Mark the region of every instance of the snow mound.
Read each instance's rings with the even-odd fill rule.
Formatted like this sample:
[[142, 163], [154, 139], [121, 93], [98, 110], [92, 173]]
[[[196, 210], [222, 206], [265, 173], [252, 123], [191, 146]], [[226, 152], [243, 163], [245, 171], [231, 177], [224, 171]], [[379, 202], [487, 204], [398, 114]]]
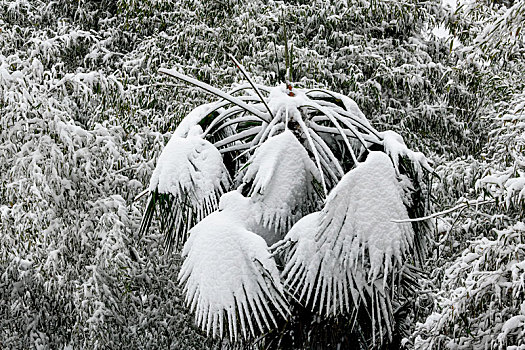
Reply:
[[371, 152], [366, 161], [345, 175], [330, 194], [322, 211], [307, 216], [296, 223], [284, 239], [293, 245], [286, 258], [287, 263], [283, 272], [286, 284], [292, 290], [316, 304], [320, 313], [335, 313], [348, 309], [351, 299], [355, 304], [369, 284], [385, 290], [389, 274], [393, 272], [393, 265], [402, 264], [406, 254], [413, 241], [413, 231], [410, 223], [393, 223], [392, 219], [408, 219], [408, 214], [401, 197], [393, 165], [388, 156], [381, 152]]
[[276, 265], [263, 238], [247, 229], [251, 214], [251, 204], [250, 199], [243, 197], [239, 192], [233, 191], [222, 196], [220, 202], [220, 210], [209, 215], [191, 229], [189, 238], [184, 247], [182, 254], [185, 259], [179, 275], [179, 282], [184, 285], [187, 304], [195, 314], [197, 325], [208, 333], [222, 338], [227, 330], [230, 340], [241, 334], [245, 339], [277, 326], [275, 312], [284, 317], [289, 313]]
[[264, 237], [270, 245], [282, 237], [298, 219], [315, 210], [314, 206], [317, 201], [317, 196], [312, 185], [313, 180], [319, 181], [319, 174], [318, 170], [306, 151], [291, 131], [287, 130], [281, 134], [271, 137], [257, 149], [250, 161], [248, 169], [242, 181], [251, 185], [250, 194], [253, 204], [257, 207], [254, 211], [259, 224], [273, 232]]

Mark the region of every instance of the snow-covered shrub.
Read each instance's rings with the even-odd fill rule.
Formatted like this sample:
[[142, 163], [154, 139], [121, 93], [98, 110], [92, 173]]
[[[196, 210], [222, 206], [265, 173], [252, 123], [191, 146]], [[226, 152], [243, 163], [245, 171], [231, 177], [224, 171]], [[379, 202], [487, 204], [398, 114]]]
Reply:
[[496, 239], [482, 238], [473, 242], [445, 271], [442, 292], [438, 294], [436, 311], [422, 324], [418, 325], [418, 336], [415, 343], [417, 349], [458, 348], [481, 349], [507, 349], [511, 346], [524, 346], [525, 320], [525, 247], [523, 240], [525, 233], [525, 224], [520, 222], [506, 229], [496, 231]]
[[472, 67], [481, 74], [480, 87], [491, 104], [480, 103], [480, 109], [485, 117], [488, 132], [479, 154], [451, 161], [445, 161], [435, 169], [444, 182], [437, 184], [435, 193], [439, 201], [471, 199], [472, 205], [462, 207], [458, 211], [438, 220], [435, 239], [427, 263], [432, 273], [428, 282], [430, 299], [434, 298], [434, 308], [428, 317], [417, 324], [413, 337], [416, 347], [427, 349], [452, 348], [485, 349], [489, 348], [514, 349], [524, 347], [522, 325], [524, 296], [522, 287], [523, 241], [523, 151], [524, 71], [523, 60], [524, 44], [522, 30], [525, 1], [491, 3], [479, 2], [464, 3], [453, 17], [464, 19], [452, 22], [451, 30], [462, 43], [455, 51], [457, 55], [464, 57], [463, 67]]
[[477, 183], [478, 188], [484, 189], [488, 194], [496, 199], [502, 204], [506, 211], [518, 212], [520, 215], [524, 215], [525, 185], [525, 159], [523, 155], [525, 148], [525, 91], [515, 94], [510, 102], [505, 108], [506, 112], [495, 119], [495, 127], [491, 134], [491, 139], [490, 147], [487, 151], [488, 161], [490, 161], [492, 166], [482, 178]]
[[[168, 348], [203, 349], [207, 342], [191, 324], [183, 305], [179, 288], [170, 281], [176, 279], [180, 267], [175, 258], [161, 254], [164, 248], [155, 234], [140, 236], [136, 234], [140, 223], [138, 204], [132, 200], [142, 190], [145, 179], [150, 177], [153, 169], [148, 161], [165, 141], [163, 133], [148, 131], [144, 122], [136, 120], [131, 128], [126, 121], [137, 107], [136, 90], [126, 84], [128, 71], [115, 69], [124, 65], [123, 52], [116, 52], [121, 42], [118, 36], [111, 36], [106, 25], [117, 13], [110, 1], [0, 1], [0, 345], [2, 349], [44, 349], [83, 348], [87, 349], [146, 348]], [[161, 113], [149, 113], [158, 129], [162, 129]]]
[[[89, 0], [0, 0], [0, 276], [0, 316], [0, 340], [3, 348], [64, 348], [180, 348], [184, 349], [213, 347], [192, 324], [175, 281], [182, 263], [178, 254], [165, 254], [161, 236], [154, 230], [138, 236], [141, 206], [132, 199], [141, 192], [167, 139], [184, 115], [207, 99], [196, 89], [159, 77], [158, 68], [174, 66], [222, 90], [244, 79], [230, 63], [226, 51], [236, 55], [266, 85], [277, 85], [285, 76], [284, 41], [286, 26], [294, 78], [305, 88], [328, 88], [353, 98], [376, 129], [397, 131], [410, 147], [437, 154], [446, 162], [485, 143], [484, 130], [477, 117], [491, 99], [490, 87], [499, 88], [499, 96], [512, 96], [521, 80], [507, 81], [512, 62], [497, 67], [471, 60], [469, 53], [449, 51], [450, 42], [427, 35], [430, 28], [445, 16], [437, 0], [422, 3], [416, 0], [386, 1], [327, 1]], [[221, 195], [242, 182], [251, 182], [244, 195], [259, 198], [257, 213], [264, 224], [244, 230], [274, 241], [287, 234], [292, 224], [311, 212], [320, 211], [324, 195], [320, 184], [309, 188], [298, 185], [319, 178], [315, 157], [295, 162], [297, 181], [289, 184], [294, 194], [286, 205], [280, 205], [278, 187], [257, 194], [269, 184], [258, 170], [276, 162], [279, 174], [284, 174], [278, 160], [294, 161], [292, 152], [278, 152], [267, 158], [272, 143], [265, 143], [249, 172], [241, 170], [237, 179], [229, 172], [215, 192], [206, 192], [203, 211], [209, 210], [206, 201], [218, 204]], [[317, 347], [355, 346], [341, 341], [358, 335], [341, 326], [344, 316], [321, 318], [292, 301], [288, 333], [294, 332], [291, 348], [322, 338]], [[449, 183], [434, 187], [438, 205], [448, 205], [461, 196], [460, 186], [449, 191]], [[410, 198], [403, 196], [410, 217], [424, 216], [424, 208], [410, 205], [428, 200], [416, 187]], [[479, 233], [475, 225], [454, 224], [456, 240]], [[486, 17], [481, 17], [470, 27], [458, 30], [455, 34], [481, 33]], [[488, 44], [488, 49], [504, 47], [509, 59], [520, 57], [515, 39], [512, 47]], [[462, 182], [460, 174], [472, 175], [457, 162], [450, 184]], [[258, 257], [264, 264], [263, 273], [274, 271], [265, 255], [247, 254], [243, 257]], [[273, 141], [308, 151], [285, 136]], [[459, 25], [469, 21], [468, 17], [450, 15], [450, 21]], [[476, 2], [484, 11], [501, 5]], [[348, 157], [341, 149], [332, 152], [337, 159]], [[224, 155], [225, 167], [231, 169], [234, 160]], [[402, 174], [412, 171], [408, 162], [402, 162]], [[283, 269], [283, 258], [275, 256], [277, 269]], [[341, 165], [345, 173], [352, 166], [344, 159]], [[506, 169], [508, 165], [495, 167], [489, 174]], [[216, 153], [204, 146], [203, 155]], [[497, 30], [498, 36], [507, 32], [504, 26]], [[223, 136], [207, 139], [212, 145]], [[519, 21], [511, 25], [518, 35]], [[482, 222], [469, 216], [470, 223]]]
[[[399, 340], [401, 319], [399, 312], [417, 287], [417, 270], [413, 267], [424, 254], [426, 227], [410, 223], [410, 214], [424, 215], [427, 209], [426, 180], [432, 170], [423, 154], [411, 151], [394, 131], [379, 132], [371, 125], [353, 100], [341, 94], [321, 89], [301, 89], [288, 84], [270, 87], [253, 83], [241, 65], [235, 61], [249, 82], [225, 92], [173, 70], [164, 69], [160, 71], [198, 87], [222, 99], [197, 108], [182, 120], [159, 158], [149, 186], [149, 199], [141, 229], [146, 232], [157, 209], [168, 247], [185, 243], [182, 252], [184, 260], [179, 279], [185, 290], [187, 305], [195, 312], [196, 322], [210, 336], [248, 341], [263, 333], [271, 346], [311, 346], [322, 340], [310, 334], [318, 317], [347, 333], [346, 337], [334, 341], [333, 346], [357, 341], [364, 346], [382, 346]], [[295, 325], [285, 321], [307, 311], [311, 320]]]

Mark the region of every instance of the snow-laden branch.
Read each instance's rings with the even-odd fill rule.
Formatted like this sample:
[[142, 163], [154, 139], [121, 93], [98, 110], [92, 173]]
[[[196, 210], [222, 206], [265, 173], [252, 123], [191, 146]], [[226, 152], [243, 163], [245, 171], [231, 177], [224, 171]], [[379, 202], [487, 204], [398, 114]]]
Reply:
[[390, 221], [397, 223], [415, 222], [424, 221], [430, 219], [450, 213], [467, 207], [474, 206], [496, 203], [496, 199], [489, 199], [491, 200], [480, 201], [472, 200], [474, 201], [469, 201], [443, 211], [434, 213], [430, 215], [424, 217], [407, 219], [395, 220]]
[[273, 120], [274, 117], [272, 112], [270, 108], [257, 87], [244, 68], [235, 58], [233, 55], [229, 54], [230, 59], [231, 59], [240, 70], [244, 76], [248, 81], [260, 99], [260, 100], [265, 106], [269, 113]]

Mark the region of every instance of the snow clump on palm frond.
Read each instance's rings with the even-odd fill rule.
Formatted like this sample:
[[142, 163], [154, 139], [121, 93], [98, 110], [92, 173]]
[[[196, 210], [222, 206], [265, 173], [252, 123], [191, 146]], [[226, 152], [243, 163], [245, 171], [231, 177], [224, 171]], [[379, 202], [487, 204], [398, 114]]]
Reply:
[[287, 262], [283, 274], [288, 287], [320, 313], [325, 315], [349, 312], [369, 303], [380, 328], [384, 319], [388, 333], [392, 334], [392, 311], [391, 302], [388, 296], [388, 277], [401, 268], [412, 243], [414, 234], [410, 223], [394, 223], [392, 219], [408, 219], [408, 214], [401, 197], [393, 165], [389, 157], [383, 152], [371, 152], [366, 161], [345, 175], [330, 194], [322, 211], [306, 216], [293, 227], [285, 239], [292, 246], [286, 258]]
[[[157, 201], [161, 209], [161, 225], [167, 234], [166, 240], [169, 248], [173, 243], [176, 247], [181, 241], [185, 241], [189, 229], [196, 223], [215, 210], [220, 196], [229, 185], [229, 175], [222, 161], [222, 157], [215, 147], [207, 141], [195, 135], [203, 130], [198, 125], [192, 127], [184, 137], [179, 137], [180, 133], [175, 133], [166, 146], [160, 156], [150, 181], [149, 189], [151, 193], [148, 208], [154, 207]], [[149, 215], [145, 216], [142, 225], [149, 225], [153, 213], [151, 209]]]
[[[222, 337], [227, 328], [230, 339], [237, 338], [240, 332], [245, 339], [250, 335], [255, 336], [257, 331], [263, 333], [278, 325], [273, 313], [275, 309], [284, 318], [289, 311], [275, 262], [271, 257], [264, 239], [249, 230], [249, 222], [253, 219], [250, 200], [244, 197], [237, 190], [221, 196], [219, 211], [212, 213], [190, 230], [190, 235], [181, 255], [185, 258], [179, 277], [186, 294], [186, 302], [196, 314], [197, 325], [216, 336]], [[236, 328], [239, 321], [241, 325], [240, 331]]]
[[306, 214], [315, 210], [318, 197], [312, 185], [314, 180], [319, 181], [319, 172], [303, 147], [291, 131], [288, 130], [271, 138], [257, 149], [250, 160], [248, 169], [243, 178], [244, 183], [251, 184], [249, 193], [256, 208], [253, 214], [257, 216], [257, 222], [265, 228], [264, 232], [274, 232], [273, 237], [265, 237], [269, 244], [274, 243], [286, 233], [296, 221]]

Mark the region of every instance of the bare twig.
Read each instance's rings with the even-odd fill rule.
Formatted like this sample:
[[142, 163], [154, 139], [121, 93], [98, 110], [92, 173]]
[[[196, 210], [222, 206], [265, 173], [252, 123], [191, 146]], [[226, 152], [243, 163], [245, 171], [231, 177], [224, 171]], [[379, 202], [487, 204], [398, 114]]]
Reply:
[[443, 215], [447, 214], [460, 209], [463, 209], [467, 207], [483, 205], [488, 204], [496, 203], [496, 199], [489, 199], [491, 200], [479, 201], [469, 201], [458, 205], [452, 208], [423, 217], [417, 218], [407, 219], [395, 220], [391, 220], [391, 222], [399, 223], [414, 222], [424, 221], [430, 219]]
[[282, 15], [283, 33], [285, 45], [285, 55], [286, 71], [286, 75], [285, 79], [287, 84], [291, 83], [292, 78], [292, 74], [291, 59], [288, 44], [288, 40], [286, 24], [285, 15], [284, 11], [283, 10]]

